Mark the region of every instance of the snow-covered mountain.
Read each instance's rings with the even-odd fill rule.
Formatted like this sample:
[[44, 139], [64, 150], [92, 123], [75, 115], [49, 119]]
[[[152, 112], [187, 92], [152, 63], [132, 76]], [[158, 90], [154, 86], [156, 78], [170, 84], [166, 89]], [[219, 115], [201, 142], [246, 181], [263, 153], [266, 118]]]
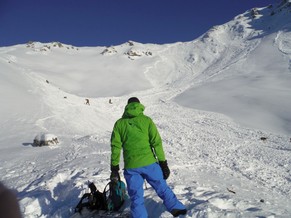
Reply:
[[[172, 173], [168, 181], [179, 199], [186, 205], [190, 212], [184, 217], [291, 217], [291, 211], [291, 86], [291, 13], [290, 0], [279, 5], [251, 9], [225, 24], [214, 27], [194, 41], [160, 45], [146, 44], [130, 41], [123, 44], [109, 47], [77, 47], [57, 42], [48, 43], [30, 42], [26, 44], [0, 48], [0, 90], [1, 96], [0, 131], [0, 179], [9, 187], [16, 190], [24, 217], [69, 217], [81, 196], [86, 190], [88, 180], [93, 181], [101, 191], [109, 179], [110, 137], [114, 122], [121, 116], [128, 97], [137, 96], [146, 107], [145, 113], [154, 119], [162, 136], [167, 159]], [[171, 217], [150, 187], [145, 192], [145, 201], [150, 217]], [[34, 136], [42, 132], [57, 135], [60, 144], [43, 147], [32, 147]], [[85, 104], [86, 99], [90, 100], [90, 105]]]

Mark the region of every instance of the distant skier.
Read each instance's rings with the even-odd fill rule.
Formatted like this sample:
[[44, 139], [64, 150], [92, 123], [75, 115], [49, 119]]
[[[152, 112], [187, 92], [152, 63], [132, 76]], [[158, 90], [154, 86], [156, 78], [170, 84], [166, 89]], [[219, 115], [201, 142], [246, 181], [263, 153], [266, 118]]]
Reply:
[[90, 105], [89, 99], [85, 99], [86, 102], [85, 103], [86, 105]]
[[122, 118], [116, 121], [111, 136], [111, 174], [110, 178], [113, 180], [119, 178], [119, 166], [121, 149], [123, 149], [124, 169], [124, 176], [126, 180], [128, 192], [131, 200], [131, 214], [133, 218], [144, 218], [148, 217], [146, 209], [144, 205], [143, 188], [144, 179], [154, 188], [158, 195], [162, 200], [168, 211], [175, 217], [186, 214], [187, 211], [184, 205], [178, 200], [173, 192], [166, 183], [166, 179], [169, 177], [170, 173], [163, 149], [161, 138], [155, 124], [150, 117], [144, 115], [143, 112], [145, 107], [140, 103], [139, 98], [133, 97], [128, 99], [128, 103], [125, 108]]

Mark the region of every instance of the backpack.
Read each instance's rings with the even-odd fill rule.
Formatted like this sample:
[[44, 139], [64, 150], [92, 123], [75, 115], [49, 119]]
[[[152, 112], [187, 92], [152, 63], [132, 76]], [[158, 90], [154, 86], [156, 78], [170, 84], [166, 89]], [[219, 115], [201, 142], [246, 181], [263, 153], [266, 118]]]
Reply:
[[75, 212], [77, 212], [81, 213], [82, 209], [85, 207], [90, 210], [97, 210], [114, 211], [118, 211], [124, 203], [127, 198], [126, 189], [125, 183], [120, 180], [116, 181], [110, 181], [105, 187], [103, 192], [98, 191], [93, 182], [88, 185], [90, 189], [90, 193], [85, 193], [75, 208]]
[[107, 207], [106, 204], [105, 200], [104, 195], [102, 192], [98, 191], [94, 183], [89, 183], [88, 188], [89, 186], [90, 192], [91, 193], [85, 193], [75, 208], [75, 212], [77, 212], [81, 213], [82, 209], [85, 207], [89, 209], [90, 210], [106, 210]]
[[106, 185], [103, 192], [107, 208], [108, 211], [118, 211], [121, 207], [125, 201], [128, 197], [126, 193], [126, 188], [125, 183], [120, 180], [112, 180]]

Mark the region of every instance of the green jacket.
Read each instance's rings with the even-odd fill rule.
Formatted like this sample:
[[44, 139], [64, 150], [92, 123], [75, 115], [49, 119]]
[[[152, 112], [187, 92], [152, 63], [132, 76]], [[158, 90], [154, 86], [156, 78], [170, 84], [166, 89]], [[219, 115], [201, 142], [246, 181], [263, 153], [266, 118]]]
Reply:
[[121, 149], [123, 149], [123, 153], [124, 167], [125, 169], [142, 167], [147, 166], [158, 161], [164, 161], [165, 157], [162, 145], [162, 141], [158, 131], [155, 125], [150, 117], [144, 115], [143, 112], [145, 107], [142, 104], [135, 102], [128, 104], [125, 108], [123, 116], [118, 120], [116, 122], [113, 129], [111, 137], [111, 165], [115, 166], [119, 165]]

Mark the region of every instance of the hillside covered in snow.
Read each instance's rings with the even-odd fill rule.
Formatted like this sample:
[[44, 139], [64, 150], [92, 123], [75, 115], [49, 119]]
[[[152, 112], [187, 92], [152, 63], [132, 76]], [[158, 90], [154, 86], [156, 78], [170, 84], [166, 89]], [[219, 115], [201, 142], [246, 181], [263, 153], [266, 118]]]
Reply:
[[[5, 185], [16, 191], [23, 217], [70, 217], [81, 196], [88, 191], [87, 182], [92, 180], [101, 191], [107, 183], [110, 173], [110, 135], [115, 121], [121, 117], [128, 98], [136, 95], [145, 106], [145, 114], [150, 116], [157, 125], [163, 140], [164, 148], [171, 172], [168, 183], [188, 209], [187, 217], [291, 217], [291, 35], [291, 8], [289, 0], [283, 4], [251, 9], [220, 26], [215, 26], [194, 41], [160, 45], [139, 43], [131, 41], [110, 47], [77, 47], [58, 42], [44, 43], [36, 42], [0, 48], [0, 90], [1, 96], [0, 131], [0, 178]], [[145, 203], [151, 218], [171, 217], [153, 190], [149, 186], [145, 191]], [[58, 144], [39, 147], [33, 146], [33, 140], [39, 133], [48, 133], [58, 137]]]

